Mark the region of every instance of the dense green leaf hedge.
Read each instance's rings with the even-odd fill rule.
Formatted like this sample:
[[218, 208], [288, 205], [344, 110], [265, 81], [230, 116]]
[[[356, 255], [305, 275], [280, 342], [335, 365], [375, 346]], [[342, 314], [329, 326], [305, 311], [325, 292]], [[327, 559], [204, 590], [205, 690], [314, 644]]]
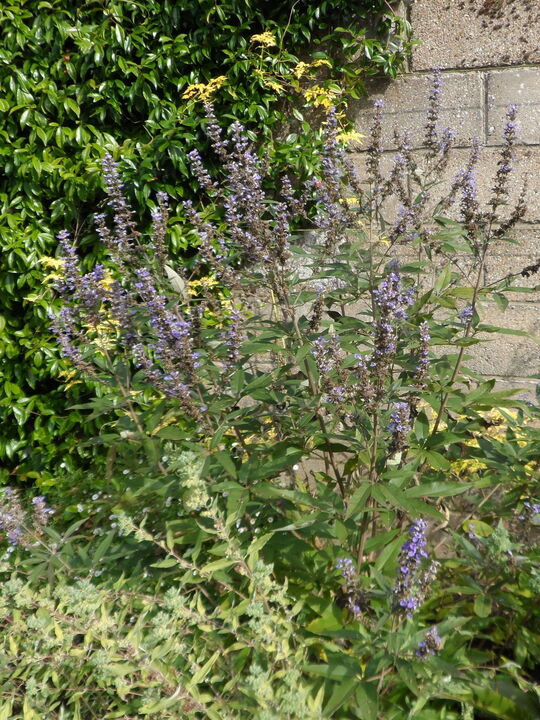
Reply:
[[[360, 94], [365, 73], [382, 72], [395, 76], [407, 47], [405, 23], [393, 19], [384, 0], [305, 2], [267, 2], [252, 0], [112, 1], [73, 3], [66, 0], [22, 0], [0, 7], [0, 153], [3, 159], [0, 180], [0, 236], [2, 241], [0, 331], [0, 456], [8, 472], [26, 480], [52, 473], [59, 462], [79, 463], [89, 451], [81, 446], [91, 429], [78, 411], [67, 409], [85, 396], [85, 385], [70, 385], [47, 325], [51, 297], [44, 287], [44, 257], [55, 254], [55, 234], [65, 226], [73, 233], [84, 255], [92, 256], [97, 252], [90, 214], [103, 203], [99, 163], [107, 149], [122, 161], [122, 170], [140, 208], [148, 210], [157, 189], [168, 192], [174, 205], [194, 189], [185, 160], [185, 150], [199, 138], [202, 93], [195, 88], [189, 101], [183, 97], [187, 87], [225, 77], [214, 98], [220, 117], [237, 117], [253, 129], [272, 154], [307, 172], [316, 159], [317, 145], [300, 111], [308, 98], [302, 96], [298, 63], [319, 60], [317, 85], [334, 97], [345, 87], [349, 93]], [[177, 255], [189, 244], [173, 217], [171, 243]], [[276, 44], [252, 41], [253, 34], [271, 32]], [[301, 101], [293, 110], [289, 90], [294, 86]], [[311, 104], [319, 104], [314, 92]]]

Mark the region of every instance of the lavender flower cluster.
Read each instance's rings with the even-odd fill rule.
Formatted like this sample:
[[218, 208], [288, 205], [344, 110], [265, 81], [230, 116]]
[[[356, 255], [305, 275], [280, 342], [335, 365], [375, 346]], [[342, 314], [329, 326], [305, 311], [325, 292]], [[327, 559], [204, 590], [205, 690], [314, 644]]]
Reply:
[[[414, 302], [414, 290], [403, 285], [398, 262], [393, 260], [390, 271], [372, 292], [376, 316], [373, 326], [373, 350], [369, 355], [355, 354], [355, 365], [347, 369], [342, 366], [346, 354], [342, 351], [338, 335], [320, 336], [313, 341], [312, 354], [317, 365], [326, 400], [340, 406], [351, 404], [358, 410], [373, 411], [385, 395], [387, 381], [392, 371], [403, 321], [407, 319], [408, 309]], [[406, 401], [395, 403], [388, 429], [392, 436], [392, 449], [396, 451], [406, 448], [414, 401], [411, 397]], [[429, 334], [427, 323], [423, 321], [419, 328], [419, 348], [414, 383], [418, 389], [425, 387], [429, 362]], [[341, 413], [345, 420], [354, 419], [354, 414], [342, 407]]]
[[400, 325], [407, 317], [407, 309], [414, 303], [414, 290], [410, 288], [404, 288], [401, 276], [399, 272], [399, 264], [394, 262], [392, 271], [383, 279], [373, 293], [376, 315], [374, 326], [374, 349], [369, 364], [373, 374], [378, 396], [383, 393], [384, 383], [396, 354]]
[[466, 326], [470, 325], [472, 321], [474, 314], [474, 307], [471, 305], [466, 305], [463, 309], [458, 315], [458, 317], [463, 323]]
[[397, 452], [403, 450], [407, 447], [407, 442], [408, 436], [411, 430], [411, 421], [410, 414], [411, 408], [409, 402], [397, 402], [392, 405], [394, 407], [388, 427], [392, 437], [390, 448], [392, 452]]
[[364, 206], [362, 201], [364, 194], [361, 183], [355, 168], [347, 157], [342, 145], [337, 138], [339, 130], [335, 108], [331, 108], [328, 113], [325, 129], [325, 138], [322, 152], [320, 177], [312, 179], [308, 186], [308, 190], [314, 191], [318, 211], [314, 221], [317, 228], [323, 232], [324, 238], [324, 244], [322, 258], [332, 258], [335, 250], [342, 239], [347, 228], [352, 226], [356, 219], [355, 213], [348, 205], [344, 198], [343, 192], [346, 185], [356, 194], [360, 209]]
[[418, 389], [425, 389], [427, 376], [430, 364], [429, 347], [429, 342], [431, 338], [429, 331], [427, 322], [423, 321], [419, 326], [419, 338], [420, 340], [417, 365], [415, 375], [415, 384]]
[[[385, 199], [391, 196], [399, 199], [401, 204], [395, 221], [386, 234], [392, 243], [407, 243], [421, 241], [428, 247], [438, 253], [444, 252], [437, 245], [431, 223], [429, 200], [431, 191], [448, 164], [450, 152], [457, 135], [449, 129], [441, 129], [439, 125], [443, 82], [440, 69], [436, 68], [433, 74], [424, 139], [425, 151], [421, 160], [418, 153], [413, 153], [407, 134], [395, 133], [398, 150], [389, 173], [385, 175], [381, 169], [384, 150], [382, 143], [383, 102], [376, 100], [366, 153], [367, 159], [367, 174], [370, 185], [370, 203], [364, 202], [365, 207], [370, 204], [373, 219], [384, 219], [385, 225], [389, 224], [387, 218], [383, 217]], [[483, 208], [478, 197], [476, 170], [480, 156], [480, 146], [477, 137], [472, 140], [470, 157], [466, 167], [455, 175], [447, 194], [437, 202], [437, 214], [442, 215], [458, 202], [460, 218], [468, 231], [471, 244], [480, 258], [484, 235], [495, 239], [508, 232], [525, 215], [526, 179], [516, 204], [506, 216], [500, 215], [499, 210], [507, 206], [518, 130], [516, 119], [517, 109], [514, 104], [507, 107], [507, 119], [503, 134], [503, 142], [492, 187], [491, 197]]]
[[442, 646], [442, 640], [438, 633], [437, 627], [434, 626], [425, 633], [423, 640], [419, 642], [418, 647], [415, 652], [416, 656], [420, 659], [423, 660], [438, 653]]
[[17, 490], [7, 486], [0, 491], [0, 530], [4, 532], [10, 546], [30, 547], [39, 537], [54, 511], [48, 507], [44, 496], [33, 497], [31, 504], [31, 511], [27, 511], [23, 506]]
[[399, 567], [397, 581], [393, 590], [393, 610], [398, 614], [411, 617], [422, 604], [430, 584], [436, 576], [438, 564], [435, 560], [427, 563], [428, 555], [425, 549], [427, 545], [426, 537], [427, 523], [420, 519], [413, 522], [409, 530], [409, 539], [403, 544], [398, 561]]
[[[91, 357], [95, 348], [110, 366], [119, 352], [128, 363], [132, 361], [154, 387], [178, 400], [188, 415], [199, 421], [204, 410], [194, 386], [200, 377], [201, 360], [197, 342], [205, 299], [185, 300], [181, 304], [171, 303], [165, 290], [164, 270], [170, 275], [171, 270], [166, 264], [165, 236], [169, 212], [168, 197], [163, 193], [158, 194], [156, 207], [152, 213], [152, 234], [148, 242], [136, 228], [134, 213], [126, 199], [117, 164], [109, 154], [103, 160], [103, 174], [112, 220], [110, 225], [104, 212], [95, 216], [97, 231], [108, 252], [116, 277], [104, 266], [98, 265], [86, 275], [81, 272], [75, 246], [65, 230], [58, 237], [64, 272], [56, 287], [65, 303], [51, 322], [64, 355], [83, 373], [99, 377]], [[335, 217], [329, 237], [351, 218], [341, 204], [341, 185], [345, 177], [353, 176], [337, 137], [336, 113], [330, 112], [322, 160], [322, 178], [310, 184], [298, 196], [287, 177], [283, 178], [280, 201], [268, 200], [264, 187], [266, 163], [258, 158], [240, 123], [232, 124], [230, 138], [225, 138], [211, 106], [206, 106], [207, 134], [226, 176], [225, 182], [217, 184], [205, 168], [199, 152], [195, 150], [188, 154], [193, 172], [212, 200], [222, 205], [225, 215], [226, 233], [208, 220], [187, 200], [184, 204], [185, 215], [199, 236], [198, 265], [205, 264], [233, 294], [239, 290], [242, 270], [256, 264], [267, 280], [267, 286], [287, 314], [293, 312], [288, 301], [283, 269], [287, 259], [292, 220], [305, 215], [308, 202], [318, 202], [325, 217]], [[236, 309], [224, 324], [221, 364], [225, 372], [239, 359], [239, 345], [244, 336], [242, 312]], [[338, 388], [330, 388], [334, 401], [343, 399]], [[187, 279], [178, 269], [179, 284], [185, 286]]]
[[540, 503], [534, 502], [531, 500], [526, 500], [523, 504], [523, 508], [521, 512], [518, 516], [518, 519], [523, 522], [534, 523], [540, 520]]
[[292, 220], [304, 215], [308, 196], [307, 190], [301, 198], [295, 197], [291, 182], [287, 177], [283, 178], [280, 201], [269, 203], [264, 186], [267, 169], [266, 164], [255, 153], [243, 126], [238, 122], [232, 123], [230, 139], [224, 138], [212, 106], [207, 104], [205, 130], [226, 177], [225, 183], [221, 186], [212, 179], [198, 150], [192, 150], [188, 156], [192, 172], [213, 202], [219, 202], [223, 208], [228, 238], [227, 243], [221, 231], [212, 223], [203, 219], [189, 200], [184, 203], [184, 208], [199, 237], [201, 259], [212, 267], [216, 275], [229, 284], [235, 284], [237, 279], [225, 260], [228, 256], [236, 254], [239, 264], [245, 267], [257, 264], [262, 268], [278, 297], [283, 295], [284, 289], [271, 269], [284, 266], [289, 256], [289, 246]]
[[[90, 341], [95, 343], [97, 349], [106, 359], [119, 352], [134, 360], [136, 365], [156, 388], [180, 401], [187, 414], [196, 419], [200, 418], [202, 409], [200, 403], [195, 402], [190, 384], [199, 365], [199, 354], [195, 348], [193, 320], [194, 309], [171, 303], [160, 286], [159, 271], [163, 269], [166, 257], [165, 238], [169, 201], [164, 193], [159, 193], [157, 206], [152, 215], [153, 230], [149, 244], [144, 247], [134, 221], [134, 214], [126, 200], [116, 163], [107, 155], [103, 162], [105, 184], [113, 214], [113, 228], [108, 228], [105, 215], [95, 216], [98, 232], [121, 279], [115, 279], [100, 264], [84, 276], [80, 270], [76, 249], [65, 230], [59, 234], [59, 245], [64, 268], [63, 276], [56, 285], [64, 301], [62, 309], [52, 320], [52, 327], [59, 341], [62, 353], [83, 373], [95, 375], [95, 368], [86, 352]], [[158, 265], [151, 270], [154, 259]]]
[[336, 563], [336, 569], [341, 571], [341, 575], [345, 581], [343, 589], [347, 597], [347, 606], [355, 620], [359, 620], [362, 616], [363, 610], [362, 611], [363, 602], [362, 595], [359, 588], [358, 576], [353, 562], [351, 558], [339, 558]]

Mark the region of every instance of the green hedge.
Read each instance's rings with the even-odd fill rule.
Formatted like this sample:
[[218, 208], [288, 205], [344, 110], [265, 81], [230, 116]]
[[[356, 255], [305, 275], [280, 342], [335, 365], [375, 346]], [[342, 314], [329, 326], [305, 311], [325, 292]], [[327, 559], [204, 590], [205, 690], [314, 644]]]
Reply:
[[[106, 149], [122, 161], [122, 171], [138, 205], [148, 213], [157, 190], [167, 190], [173, 202], [172, 247], [177, 256], [186, 248], [176, 203], [195, 188], [185, 161], [185, 152], [199, 137], [202, 103], [182, 98], [187, 87], [225, 75], [226, 81], [214, 96], [220, 118], [237, 117], [253, 129], [276, 159], [287, 156], [288, 164], [307, 171], [316, 160], [316, 143], [297, 105], [293, 109], [288, 92], [278, 92], [276, 79], [286, 88], [300, 88], [298, 61], [330, 60], [331, 67], [322, 64], [316, 86], [335, 94], [343, 88], [358, 96], [366, 73], [382, 72], [395, 76], [407, 49], [406, 24], [393, 19], [384, 0], [305, 2], [267, 2], [251, 0], [111, 1], [74, 4], [67, 0], [21, 0], [0, 8], [0, 154], [3, 160], [0, 178], [0, 236], [2, 241], [0, 332], [0, 424], [0, 457], [7, 472], [23, 480], [51, 474], [61, 461], [79, 465], [91, 452], [82, 445], [93, 429], [78, 411], [67, 409], [82, 399], [88, 390], [81, 384], [71, 385], [48, 329], [48, 313], [52, 298], [44, 286], [44, 257], [55, 254], [55, 234], [65, 226], [73, 233], [83, 254], [90, 258], [99, 253], [90, 216], [103, 202], [99, 165]], [[272, 31], [276, 44], [268, 47], [250, 40], [253, 34]]]

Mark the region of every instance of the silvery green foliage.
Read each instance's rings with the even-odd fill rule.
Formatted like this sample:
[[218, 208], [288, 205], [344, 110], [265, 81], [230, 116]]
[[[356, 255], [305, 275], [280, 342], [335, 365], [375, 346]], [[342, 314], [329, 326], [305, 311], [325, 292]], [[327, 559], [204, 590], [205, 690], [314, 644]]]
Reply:
[[[126, 718], [145, 716], [151, 718], [203, 717], [214, 718], [287, 718], [322, 719], [320, 708], [310, 697], [310, 687], [300, 673], [307, 651], [293, 634], [294, 621], [298, 613], [285, 587], [274, 579], [271, 567], [259, 558], [260, 541], [241, 551], [216, 507], [209, 507], [201, 514], [211, 522], [217, 536], [226, 545], [225, 560], [198, 566], [185, 561], [151, 534], [126, 520], [121, 521], [122, 533], [135, 533], [138, 543], [153, 543], [164, 551], [165, 559], [153, 566], [175, 568], [175, 581], [164, 593], [123, 580], [98, 586], [87, 580], [68, 575], [51, 586], [33, 588], [15, 573], [3, 582], [0, 597], [0, 619], [10, 629], [1, 635], [3, 677], [13, 692], [4, 694], [1, 710], [19, 718], [24, 696], [24, 714], [64, 713], [64, 717], [113, 717], [120, 710]], [[196, 590], [202, 583], [224, 582], [219, 570], [234, 564], [243, 579], [222, 602], [211, 601], [207, 591]], [[26, 680], [23, 696], [16, 692], [15, 673]], [[235, 678], [236, 666], [247, 663], [244, 675]], [[219, 692], [207, 692], [217, 684], [226, 686]], [[61, 676], [64, 682], [59, 685], [55, 679]]]

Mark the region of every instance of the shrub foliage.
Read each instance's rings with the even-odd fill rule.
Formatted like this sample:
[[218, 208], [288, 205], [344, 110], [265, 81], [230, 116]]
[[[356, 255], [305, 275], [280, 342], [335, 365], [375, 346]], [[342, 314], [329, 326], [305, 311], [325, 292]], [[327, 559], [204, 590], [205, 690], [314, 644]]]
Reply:
[[[0, 524], [11, 545], [3, 558], [0, 711], [7, 718], [166, 718], [428, 720], [492, 717], [509, 720], [538, 718], [538, 552], [536, 544], [540, 504], [535, 496], [539, 467], [538, 408], [476, 374], [467, 364], [484, 336], [500, 329], [482, 322], [483, 311], [492, 301], [502, 308], [511, 289], [506, 280], [485, 287], [483, 269], [489, 252], [524, 214], [523, 198], [511, 207], [507, 195], [516, 130], [515, 107], [510, 109], [489, 203], [480, 205], [473, 184], [478, 147], [445, 194], [437, 197], [438, 179], [448, 160], [453, 135], [437, 128], [438, 92], [433, 92], [424, 158], [412, 157], [405, 138], [389, 172], [381, 171], [381, 108], [377, 106], [368, 149], [367, 183], [360, 182], [337, 140], [335, 113], [327, 115], [321, 173], [297, 188], [284, 176], [279, 196], [264, 192], [265, 165], [237, 122], [226, 136], [207, 105], [206, 129], [223, 175], [212, 177], [195, 149], [188, 159], [210, 206], [220, 207], [225, 222], [216, 224], [187, 201], [183, 207], [199, 240], [199, 259], [192, 274], [171, 264], [164, 251], [169, 199], [159, 194], [149, 237], [139, 232], [113, 157], [105, 157], [104, 174], [110, 211], [95, 218], [109, 260], [83, 274], [70, 233], [60, 232], [62, 263], [55, 285], [65, 301], [53, 324], [58, 342], [80, 377], [90, 377], [105, 390], [89, 404], [95, 416], [113, 413], [99, 439], [111, 449], [107, 474], [98, 479], [68, 475], [69, 492], [59, 492], [53, 516], [43, 496], [28, 504], [12, 489], [3, 491]], [[309, 212], [316, 218], [316, 242], [294, 233], [296, 219]], [[401, 205], [393, 216], [390, 201], [398, 197]]]
[[[64, 370], [47, 330], [50, 298], [42, 293], [42, 258], [53, 254], [55, 233], [65, 224], [72, 230], [85, 254], [95, 256], [99, 251], [85, 218], [100, 201], [100, 163], [106, 149], [123, 157], [123, 169], [144, 221], [157, 186], [166, 190], [173, 204], [196, 189], [189, 182], [185, 152], [198, 139], [201, 116], [200, 99], [216, 93], [218, 114], [241, 117], [267, 147], [278, 155], [305, 168], [313, 164], [317, 140], [307, 127], [295, 134], [293, 125], [302, 126], [303, 103], [318, 104], [345, 85], [359, 93], [364, 73], [377, 70], [393, 75], [404, 57], [398, 41], [405, 29], [402, 25], [393, 41], [386, 38], [394, 22], [384, 1], [355, 3], [334, 0], [317, 3], [269, 3], [246, 0], [171, 2], [142, 2], [73, 3], [62, 0], [27, 0], [21, 3], [2, 3], [0, 10], [1, 45], [0, 54], [0, 151], [4, 159], [0, 187], [2, 250], [1, 284], [3, 288], [1, 318], [2, 383], [0, 456], [22, 479], [36, 477], [70, 456], [75, 457], [88, 433], [79, 413], [65, 409], [88, 391], [84, 385], [61, 384]], [[171, 244], [176, 257], [190, 243], [172, 223]], [[295, 90], [310, 90], [292, 114], [289, 99]]]

